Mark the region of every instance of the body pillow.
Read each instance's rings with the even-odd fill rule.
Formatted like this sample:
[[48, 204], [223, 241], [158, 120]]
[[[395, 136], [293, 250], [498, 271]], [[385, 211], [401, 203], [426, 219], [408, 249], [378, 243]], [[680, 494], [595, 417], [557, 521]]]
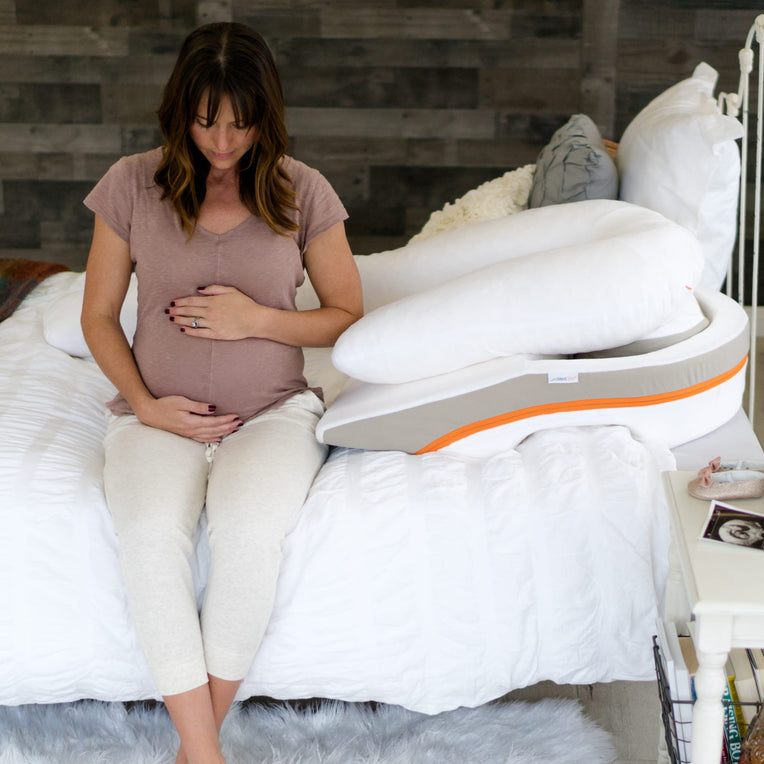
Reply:
[[687, 291], [694, 288], [704, 264], [699, 244], [692, 234], [657, 213], [619, 201], [597, 200], [537, 208], [515, 215], [446, 232], [386, 256], [375, 256], [363, 268], [365, 307], [382, 303], [341, 335], [331, 356], [337, 369], [351, 377], [373, 383], [400, 383], [442, 374], [494, 358], [521, 353], [564, 354], [591, 352], [628, 344], [651, 333], [678, 310]]

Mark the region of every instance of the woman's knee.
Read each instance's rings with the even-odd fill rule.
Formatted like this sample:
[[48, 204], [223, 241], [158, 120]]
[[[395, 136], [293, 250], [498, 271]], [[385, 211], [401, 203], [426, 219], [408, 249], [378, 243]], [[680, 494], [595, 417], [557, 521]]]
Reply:
[[147, 564], [178, 553], [187, 558], [192, 552], [196, 527], [172, 522], [167, 518], [152, 518], [148, 520], [118, 524], [114, 523], [121, 557], [140, 558]]
[[258, 559], [276, 561], [280, 560], [284, 540], [295, 523], [288, 517], [283, 517], [277, 522], [267, 522], [245, 523], [232, 524], [224, 522], [208, 522], [207, 535], [212, 560], [231, 561], [239, 560], [245, 565]]

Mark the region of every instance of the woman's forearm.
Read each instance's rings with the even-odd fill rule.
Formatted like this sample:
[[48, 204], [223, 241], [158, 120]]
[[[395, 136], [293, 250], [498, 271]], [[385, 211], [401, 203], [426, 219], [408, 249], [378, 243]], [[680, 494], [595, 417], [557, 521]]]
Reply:
[[198, 294], [179, 298], [172, 301], [166, 312], [169, 320], [175, 323], [179, 330], [191, 336], [220, 340], [235, 340], [247, 338], [263, 338], [294, 346], [315, 347], [327, 347], [333, 345], [342, 332], [362, 315], [362, 302], [360, 298], [348, 303], [357, 303], [357, 307], [341, 307], [337, 305], [325, 305], [317, 309], [301, 311], [273, 308], [256, 302], [236, 288], [222, 285], [211, 285], [199, 289]]
[[337, 223], [312, 241], [306, 249], [304, 257], [305, 266], [321, 306], [312, 310], [301, 311], [269, 307], [258, 302], [232, 285], [216, 284], [199, 287], [195, 295], [177, 296], [166, 309], [168, 319], [190, 336], [222, 340], [234, 340], [246, 338], [263, 338], [298, 347], [331, 347], [343, 332], [363, 315], [363, 300], [361, 279], [347, 241], [342, 223]]
[[105, 375], [119, 391], [137, 415], [146, 403], [155, 400], [144, 384], [134, 359], [131, 348], [118, 320], [108, 317], [83, 314], [82, 323], [84, 337], [95, 360]]
[[349, 326], [361, 317], [344, 309], [336, 307], [324, 307], [315, 309], [302, 311], [279, 310], [264, 307], [255, 328], [259, 335], [285, 344], [306, 347], [330, 347]]

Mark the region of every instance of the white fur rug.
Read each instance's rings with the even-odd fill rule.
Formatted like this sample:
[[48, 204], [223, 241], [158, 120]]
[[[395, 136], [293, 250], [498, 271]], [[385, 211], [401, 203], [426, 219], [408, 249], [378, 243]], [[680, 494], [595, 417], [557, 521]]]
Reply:
[[[536, 702], [500, 702], [473, 709], [459, 709], [431, 717], [392, 706], [376, 706], [327, 702], [295, 708], [288, 704], [251, 704], [234, 706], [222, 730], [223, 750], [229, 764], [447, 764], [550, 764], [605, 764], [616, 760], [610, 736], [587, 719], [576, 701], [547, 699]], [[5, 764], [94, 764], [155, 764], [174, 761], [177, 739], [163, 705], [136, 704], [128, 709], [122, 704], [87, 701], [70, 704], [0, 707], [0, 763]]]

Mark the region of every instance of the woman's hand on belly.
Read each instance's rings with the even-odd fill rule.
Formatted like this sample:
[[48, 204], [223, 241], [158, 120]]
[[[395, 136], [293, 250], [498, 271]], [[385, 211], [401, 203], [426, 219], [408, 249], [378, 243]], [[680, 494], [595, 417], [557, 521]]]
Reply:
[[262, 336], [258, 328], [265, 313], [272, 310], [258, 303], [234, 287], [217, 285], [198, 288], [198, 295], [182, 297], [173, 300], [165, 312], [181, 331], [191, 336], [222, 340], [234, 340]]
[[221, 415], [214, 415], [215, 405], [193, 401], [182, 396], [167, 396], [152, 399], [143, 403], [136, 415], [143, 424], [174, 433], [202, 443], [220, 442], [222, 438], [236, 431], [243, 422], [236, 414]]

